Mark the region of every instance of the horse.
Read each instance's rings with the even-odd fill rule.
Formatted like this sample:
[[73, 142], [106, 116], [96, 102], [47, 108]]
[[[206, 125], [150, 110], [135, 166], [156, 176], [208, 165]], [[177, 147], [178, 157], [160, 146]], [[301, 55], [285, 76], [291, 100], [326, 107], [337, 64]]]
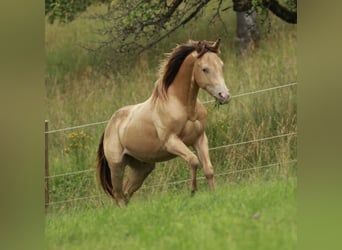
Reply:
[[[209, 190], [214, 190], [214, 170], [209, 155], [208, 140], [205, 131], [207, 120], [207, 112], [204, 106], [197, 98], [200, 87], [205, 90], [216, 99], [219, 104], [227, 104], [230, 99], [230, 92], [226, 86], [223, 74], [223, 63], [219, 56], [220, 39], [214, 42], [190, 40], [186, 43], [176, 46], [168, 56], [160, 69], [160, 74], [151, 96], [144, 103], [122, 107], [113, 114], [106, 127], [101, 137], [97, 153], [97, 163], [96, 170], [99, 181], [104, 191], [114, 199], [119, 207], [126, 206], [131, 197], [142, 185], [147, 176], [154, 170], [156, 163], [169, 160], [178, 156], [184, 159], [189, 166], [191, 179], [190, 183], [191, 195], [197, 191], [196, 178], [198, 166], [202, 162], [204, 174], [208, 182]], [[123, 180], [126, 165], [130, 166], [130, 172], [124, 185]], [[195, 149], [197, 156], [189, 148], [190, 146]]]

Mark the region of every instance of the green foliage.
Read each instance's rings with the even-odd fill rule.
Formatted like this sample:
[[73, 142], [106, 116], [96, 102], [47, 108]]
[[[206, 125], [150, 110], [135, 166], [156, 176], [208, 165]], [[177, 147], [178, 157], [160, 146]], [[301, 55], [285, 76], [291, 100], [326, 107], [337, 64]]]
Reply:
[[[115, 3], [115, 7], [106, 13], [101, 13], [95, 16], [102, 21], [104, 25], [100, 28], [103, 35], [102, 41], [100, 41], [98, 46], [93, 46], [92, 49], [97, 50], [106, 49], [111, 52], [110, 56], [116, 57], [114, 53], [131, 53], [138, 54], [147, 49], [152, 47], [171, 34], [176, 30], [202, 14], [204, 9], [208, 6], [210, 0], [198, 1], [194, 0], [184, 1], [167, 1], [163, 0], [149, 1], [141, 1], [139, 0], [125, 1], [120, 0]], [[218, 1], [211, 1], [215, 3], [218, 9]]]
[[50, 23], [52, 23], [56, 20], [57, 20], [62, 23], [66, 23], [70, 22], [74, 20], [77, 14], [84, 12], [87, 8], [89, 6], [96, 3], [101, 3], [110, 2], [110, 0], [45, 0], [45, 15], [48, 15], [48, 19]]
[[297, 0], [287, 0], [285, 1], [285, 5], [289, 10], [296, 11], [297, 9]]
[[[297, 12], [297, 0], [274, 0], [250, 0], [251, 2], [252, 9], [256, 10], [258, 23], [259, 32], [264, 34], [265, 36], [265, 34], [270, 32], [271, 26], [269, 11], [269, 7], [270, 3], [275, 4], [275, 3], [279, 5], [278, 8], [282, 7], [283, 8], [288, 9], [286, 10]], [[283, 16], [284, 14], [280, 15]]]
[[[140, 26], [139, 25], [139, 23], [148, 21], [153, 22], [160, 16], [158, 15], [163, 15], [163, 11], [164, 13], [166, 9], [160, 8], [160, 3], [156, 2], [143, 2], [139, 1], [135, 4], [131, 2], [129, 7], [128, 6], [126, 11], [129, 11], [128, 15], [124, 18], [124, 22], [127, 26], [127, 29], [130, 30], [128, 27]], [[128, 8], [133, 8], [134, 6], [134, 11], [130, 11], [130, 9]]]

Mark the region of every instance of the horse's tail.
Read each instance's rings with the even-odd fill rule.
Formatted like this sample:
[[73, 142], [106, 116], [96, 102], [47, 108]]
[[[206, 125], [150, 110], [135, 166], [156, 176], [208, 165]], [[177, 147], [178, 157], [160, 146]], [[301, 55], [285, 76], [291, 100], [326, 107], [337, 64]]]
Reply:
[[97, 177], [104, 191], [109, 195], [114, 198], [113, 192], [112, 190], [113, 186], [112, 185], [110, 169], [107, 161], [104, 154], [103, 139], [104, 141], [104, 133], [103, 133], [100, 140], [97, 153], [97, 168], [96, 166]]

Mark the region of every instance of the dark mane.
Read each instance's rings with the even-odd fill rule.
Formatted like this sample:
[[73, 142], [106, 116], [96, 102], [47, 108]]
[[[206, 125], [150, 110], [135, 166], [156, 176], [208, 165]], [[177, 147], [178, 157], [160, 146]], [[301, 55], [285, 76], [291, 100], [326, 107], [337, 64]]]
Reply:
[[162, 79], [163, 85], [167, 91], [169, 86], [170, 86], [177, 74], [183, 62], [187, 56], [191, 53], [196, 50], [196, 47], [192, 44], [186, 44], [178, 46], [177, 46], [171, 54], [164, 68], [164, 74]]
[[159, 96], [165, 97], [168, 89], [174, 80], [183, 62], [188, 55], [194, 51], [198, 52], [197, 58], [199, 58], [207, 52], [211, 52], [218, 53], [218, 46], [214, 46], [213, 42], [203, 41], [198, 42], [190, 40], [186, 44], [178, 45], [172, 52], [167, 55], [169, 55], [165, 62], [164, 62], [160, 72], [160, 78], [158, 81], [153, 95], [155, 100]]

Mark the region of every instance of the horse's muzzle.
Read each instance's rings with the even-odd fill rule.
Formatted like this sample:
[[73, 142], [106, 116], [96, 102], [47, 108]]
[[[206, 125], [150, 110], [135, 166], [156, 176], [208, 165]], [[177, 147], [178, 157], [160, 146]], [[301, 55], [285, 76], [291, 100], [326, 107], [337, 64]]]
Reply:
[[217, 99], [221, 105], [226, 104], [230, 101], [231, 96], [229, 92], [228, 91], [226, 92], [219, 92], [218, 95]]

